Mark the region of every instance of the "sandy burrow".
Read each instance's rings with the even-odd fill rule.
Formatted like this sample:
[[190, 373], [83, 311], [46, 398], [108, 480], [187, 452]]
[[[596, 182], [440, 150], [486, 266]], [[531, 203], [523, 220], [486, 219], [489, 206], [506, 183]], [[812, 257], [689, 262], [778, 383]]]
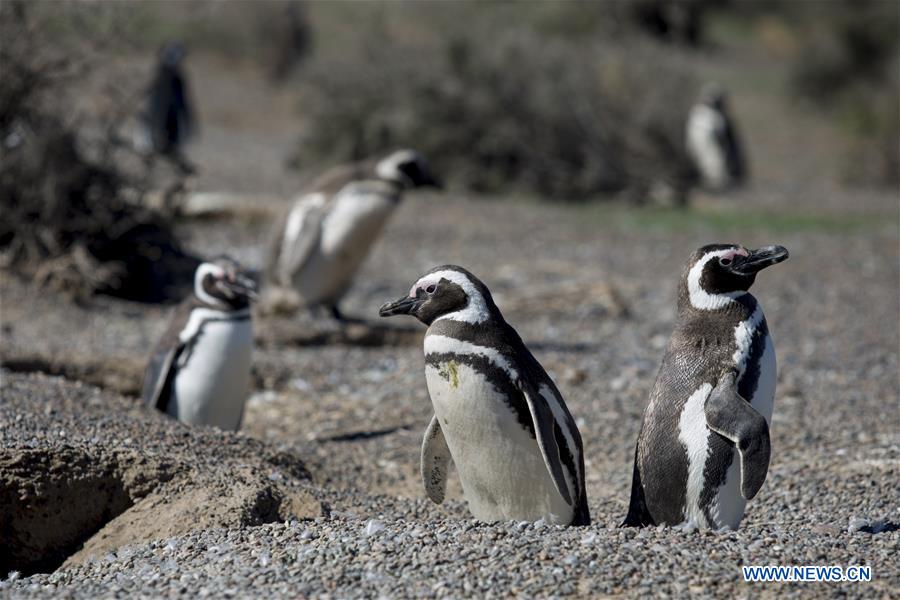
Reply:
[[322, 504], [312, 496], [304, 463], [293, 453], [241, 436], [203, 429], [191, 430], [128, 399], [89, 386], [43, 375], [21, 375], [4, 372], [0, 424], [0, 530], [5, 538], [0, 555], [0, 571], [36, 571], [77, 564], [122, 546], [189, 533], [195, 529], [247, 526], [288, 519], [311, 518], [324, 514]]

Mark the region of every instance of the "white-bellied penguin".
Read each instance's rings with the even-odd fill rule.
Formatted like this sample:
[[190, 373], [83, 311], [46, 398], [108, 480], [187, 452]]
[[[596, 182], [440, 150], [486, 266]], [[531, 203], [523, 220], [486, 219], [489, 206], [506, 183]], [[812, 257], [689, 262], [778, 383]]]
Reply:
[[380, 308], [381, 317], [408, 313], [428, 326], [424, 342], [426, 380], [435, 413], [424, 435], [421, 470], [427, 496], [436, 503], [443, 502], [449, 461], [455, 463], [470, 510], [477, 519], [487, 521], [512, 520], [541, 520], [562, 524], [585, 525], [590, 523], [585, 487], [583, 448], [579, 431], [557, 387], [500, 312], [485, 285], [465, 269], [452, 265], [436, 267], [416, 281], [407, 295]]
[[413, 150], [400, 150], [383, 157], [334, 168], [327, 172], [296, 200], [290, 209], [277, 223], [271, 240], [266, 272], [268, 284], [295, 291], [307, 307], [327, 307], [338, 320], [343, 318], [337, 304], [348, 290], [357, 272], [406, 190], [419, 187], [442, 187], [422, 156]]
[[249, 385], [253, 339], [250, 304], [256, 297], [256, 283], [233, 259], [223, 257], [199, 265], [195, 273], [193, 294], [183, 301], [174, 314], [169, 326], [152, 355], [146, 371], [142, 397], [146, 403], [185, 423], [211, 425], [227, 430], [237, 430], [240, 426]]
[[698, 101], [690, 110], [685, 127], [686, 148], [702, 185], [708, 189], [720, 191], [741, 185], [747, 177], [747, 162], [735, 121], [730, 112], [727, 94], [721, 86], [713, 82], [704, 86]]

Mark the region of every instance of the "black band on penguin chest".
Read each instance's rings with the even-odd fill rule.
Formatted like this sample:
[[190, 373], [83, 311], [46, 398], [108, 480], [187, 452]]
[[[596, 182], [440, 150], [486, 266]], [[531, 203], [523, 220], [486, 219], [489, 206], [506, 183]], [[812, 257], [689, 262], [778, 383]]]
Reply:
[[[426, 353], [426, 364], [444, 370], [451, 361], [468, 366], [483, 377], [505, 401], [507, 405], [515, 415], [518, 423], [532, 436], [536, 438], [531, 414], [523, 393], [510, 378], [508, 372], [483, 355], [475, 353], [450, 352]], [[523, 361], [519, 357], [515, 347], [508, 342], [509, 332], [503, 330], [510, 327], [504, 322], [498, 323], [491, 321], [475, 324], [460, 321], [442, 320], [432, 324], [427, 335], [439, 335], [495, 351], [511, 365], [515, 365], [520, 377], [528, 377], [529, 373], [522, 372]]]
[[209, 317], [203, 320], [198, 327], [196, 333], [190, 339], [186, 341], [182, 350], [179, 363], [183, 366], [186, 366], [192, 356], [194, 349], [204, 334], [204, 328], [211, 323], [235, 323], [252, 320], [250, 312], [238, 312], [232, 314], [219, 317]]
[[[439, 352], [426, 354], [426, 363], [438, 369], [441, 376], [453, 377], [452, 369], [448, 368], [451, 360], [467, 366], [484, 378], [487, 384], [492, 386], [515, 416], [517, 422], [533, 439], [537, 439], [534, 422], [525, 393], [519, 386], [526, 383], [537, 395], [545, 385], [556, 397], [560, 396], [553, 382], [524, 344], [516, 331], [498, 316], [485, 322], [473, 324], [465, 322], [446, 320], [434, 322], [430, 327], [427, 335], [437, 335], [447, 337], [497, 352], [515, 371], [521, 382], [512, 381], [508, 372], [483, 354], [459, 352]], [[553, 433], [560, 459], [573, 481], [579, 481], [580, 491], [579, 509], [588, 515], [582, 478], [583, 464], [581, 441], [576, 425], [560, 397], [560, 409], [564, 414], [565, 423], [553, 422]], [[571, 447], [563, 426], [571, 433], [575, 447]], [[533, 402], [544, 402], [543, 398], [534, 398]]]
[[470, 354], [450, 352], [430, 353], [425, 356], [426, 365], [438, 369], [440, 376], [449, 380], [456, 377], [456, 365], [465, 365], [483, 377], [488, 384], [492, 386], [495, 392], [503, 398], [505, 403], [516, 417], [517, 421], [532, 437], [536, 437], [530, 412], [522, 392], [513, 384], [505, 370], [497, 366], [488, 357], [478, 354]]

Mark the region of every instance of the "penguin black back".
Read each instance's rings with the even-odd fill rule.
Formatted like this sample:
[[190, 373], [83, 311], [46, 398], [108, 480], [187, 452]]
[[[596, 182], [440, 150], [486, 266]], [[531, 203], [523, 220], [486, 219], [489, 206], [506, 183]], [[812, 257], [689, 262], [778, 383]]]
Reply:
[[147, 109], [144, 118], [155, 150], [161, 154], [175, 154], [195, 129], [195, 116], [188, 88], [187, 79], [182, 67], [185, 50], [181, 44], [173, 43], [162, 47], [153, 80], [148, 91]]

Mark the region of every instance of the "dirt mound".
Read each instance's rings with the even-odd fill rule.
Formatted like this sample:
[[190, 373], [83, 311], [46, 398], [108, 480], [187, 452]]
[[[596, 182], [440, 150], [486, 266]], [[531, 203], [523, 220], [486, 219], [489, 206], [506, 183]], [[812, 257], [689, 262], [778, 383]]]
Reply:
[[61, 354], [21, 352], [7, 347], [0, 351], [0, 364], [9, 371], [26, 373], [39, 372], [51, 375], [56, 375], [90, 384], [122, 394], [136, 396], [141, 393], [141, 383], [145, 367], [145, 362], [129, 356], [117, 356], [114, 361], [105, 356], [94, 353], [90, 355], [81, 355], [74, 353]]
[[238, 527], [321, 516], [324, 509], [312, 493], [303, 461], [288, 448], [274, 448], [257, 441], [214, 429], [192, 429], [146, 409], [136, 403], [92, 387], [40, 375], [27, 376], [5, 372], [0, 410], [0, 532], [4, 543], [0, 549], [0, 572], [45, 572], [103, 555], [119, 547], [179, 535], [198, 529]]
[[0, 449], [0, 521], [0, 528], [5, 542], [0, 561], [0, 573], [15, 570], [28, 572], [53, 570], [76, 548], [107, 522], [132, 506], [133, 501], [116, 466], [110, 463], [94, 461], [88, 453], [70, 448], [64, 448], [51, 452], [45, 449]]

